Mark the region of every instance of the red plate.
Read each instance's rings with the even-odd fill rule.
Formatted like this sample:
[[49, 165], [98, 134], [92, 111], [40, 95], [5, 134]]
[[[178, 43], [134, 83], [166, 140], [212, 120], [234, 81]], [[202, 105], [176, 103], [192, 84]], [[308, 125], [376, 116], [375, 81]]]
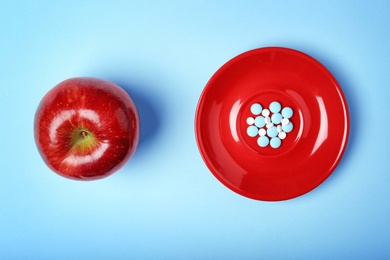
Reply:
[[[346, 99], [337, 81], [325, 67], [310, 56], [292, 49], [277, 47], [268, 47], [248, 51], [227, 62], [212, 76], [202, 93], [196, 110], [195, 128], [198, 147], [207, 166], [217, 179], [226, 186], [237, 193], [256, 200], [275, 201], [290, 199], [305, 194], [319, 185], [331, 174], [338, 164], [345, 150], [349, 133], [349, 117]], [[278, 101], [283, 107], [290, 106], [295, 113], [290, 120], [295, 126], [283, 141], [279, 148], [257, 146], [257, 138], [249, 137], [246, 131], [248, 125], [246, 120], [251, 114], [250, 108], [253, 103], [258, 103], [267, 108], [272, 101]]]

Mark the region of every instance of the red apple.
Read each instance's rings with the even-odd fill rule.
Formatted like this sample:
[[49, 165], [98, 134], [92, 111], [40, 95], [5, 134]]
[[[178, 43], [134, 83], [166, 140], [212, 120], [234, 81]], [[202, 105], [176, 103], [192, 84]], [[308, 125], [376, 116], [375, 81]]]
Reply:
[[107, 81], [95, 78], [80, 77], [68, 79], [58, 84], [44, 96], [37, 109], [34, 122], [34, 134], [36, 145], [41, 156], [50, 169], [62, 176], [72, 179], [81, 180], [93, 180], [107, 177], [122, 167], [135, 152], [139, 139], [139, 119], [137, 110], [130, 96], [121, 88], [115, 84]]

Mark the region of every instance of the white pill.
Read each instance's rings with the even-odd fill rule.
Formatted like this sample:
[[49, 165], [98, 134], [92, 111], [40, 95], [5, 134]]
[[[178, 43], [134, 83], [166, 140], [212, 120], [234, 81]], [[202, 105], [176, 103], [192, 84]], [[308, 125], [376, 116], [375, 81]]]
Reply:
[[279, 132], [278, 137], [283, 140], [284, 139], [286, 138], [287, 134], [284, 132]]
[[272, 123], [268, 123], [270, 124], [266, 124], [266, 127], [267, 129], [273, 127], [275, 125]]
[[256, 120], [252, 117], [248, 117], [246, 121], [248, 125], [253, 125], [255, 121]]
[[277, 126], [277, 131], [278, 133], [282, 132], [282, 126], [280, 125]]
[[266, 134], [266, 130], [264, 128], [260, 128], [262, 129], [259, 129], [258, 134], [259, 132], [259, 136], [265, 136]]
[[268, 116], [267, 115], [264, 119], [264, 120], [266, 124], [270, 124], [271, 122], [271, 118]]
[[283, 124], [281, 125], [286, 125], [290, 123], [288, 122], [290, 122], [288, 118], [283, 118], [281, 122]]
[[270, 111], [268, 109], [264, 109], [262, 112], [262, 114], [264, 117], [268, 117], [270, 115]]

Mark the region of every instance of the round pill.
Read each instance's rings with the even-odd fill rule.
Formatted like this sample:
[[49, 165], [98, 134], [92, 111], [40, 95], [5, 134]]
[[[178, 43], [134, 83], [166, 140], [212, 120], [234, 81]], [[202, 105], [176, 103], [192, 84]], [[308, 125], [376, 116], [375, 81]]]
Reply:
[[265, 120], [263, 116], [257, 116], [254, 120], [254, 124], [259, 128], [263, 127], [266, 123], [265, 124]]
[[268, 117], [270, 115], [270, 111], [268, 109], [264, 109], [261, 113], [264, 117]]
[[274, 126], [274, 124], [272, 123], [268, 123], [270, 124], [266, 124], [266, 128], [270, 128]]
[[291, 132], [293, 129], [293, 125], [290, 121], [287, 125], [282, 125], [282, 130], [287, 133]]
[[262, 136], [258, 138], [257, 142], [260, 147], [266, 147], [269, 143], [269, 138], [266, 136]]
[[270, 144], [272, 148], [276, 148], [280, 147], [281, 143], [281, 139], [277, 137], [275, 137], [270, 140]]
[[283, 124], [281, 125], [286, 125], [290, 122], [288, 118], [283, 118], [281, 122]]
[[252, 114], [257, 115], [259, 115], [262, 111], [262, 106], [260, 104], [256, 103], [254, 103], [251, 107], [250, 109], [252, 113]]
[[274, 101], [270, 104], [270, 108], [271, 112], [276, 113], [278, 113], [281, 109], [281, 104], [279, 102], [275, 101]]
[[287, 134], [284, 132], [279, 132], [278, 137], [282, 140], [286, 138]]
[[278, 133], [282, 132], [282, 126], [280, 125], [278, 125], [277, 128]]
[[282, 116], [285, 118], [291, 118], [293, 114], [293, 110], [289, 107], [284, 107], [286, 108], [283, 108], [282, 112]]
[[255, 121], [256, 120], [252, 117], [248, 117], [246, 121], [248, 125], [253, 125]]
[[263, 128], [260, 128], [258, 132], [259, 136], [265, 136], [267, 131]]
[[251, 137], [255, 137], [258, 133], [258, 128], [255, 126], [252, 125], [248, 127], [247, 130], [247, 134]]
[[282, 120], [283, 119], [282, 114], [281, 114], [277, 112], [275, 112], [271, 117], [272, 123], [277, 124], [279, 124]]
[[277, 136], [278, 134], [277, 128], [274, 126], [273, 126], [267, 129], [267, 135], [272, 138]]

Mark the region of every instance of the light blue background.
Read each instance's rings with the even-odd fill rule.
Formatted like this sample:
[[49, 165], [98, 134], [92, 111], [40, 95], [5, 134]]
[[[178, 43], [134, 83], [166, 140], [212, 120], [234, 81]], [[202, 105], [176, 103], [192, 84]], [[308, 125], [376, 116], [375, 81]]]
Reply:
[[[0, 0], [0, 177], [0, 259], [295, 259], [390, 259], [390, 204], [389, 137], [390, 1], [75, 1], [8, 1]], [[273, 203], [250, 200], [234, 193], [218, 182], [205, 166], [197, 149], [194, 133], [194, 118], [197, 102], [203, 88], [214, 72], [228, 60], [245, 51], [255, 48], [274, 45], [294, 48], [307, 53], [323, 63], [336, 77], [343, 89], [349, 104], [351, 119], [351, 132], [347, 150], [339, 166], [329, 178], [315, 190], [296, 199]], [[45, 166], [36, 149], [33, 137], [33, 117], [39, 101], [48, 90], [64, 79], [76, 76], [95, 76], [115, 82], [125, 88], [132, 96], [139, 109], [142, 129], [141, 143], [135, 155], [121, 171], [103, 180], [92, 182], [78, 182], [65, 179], [53, 173]]]

